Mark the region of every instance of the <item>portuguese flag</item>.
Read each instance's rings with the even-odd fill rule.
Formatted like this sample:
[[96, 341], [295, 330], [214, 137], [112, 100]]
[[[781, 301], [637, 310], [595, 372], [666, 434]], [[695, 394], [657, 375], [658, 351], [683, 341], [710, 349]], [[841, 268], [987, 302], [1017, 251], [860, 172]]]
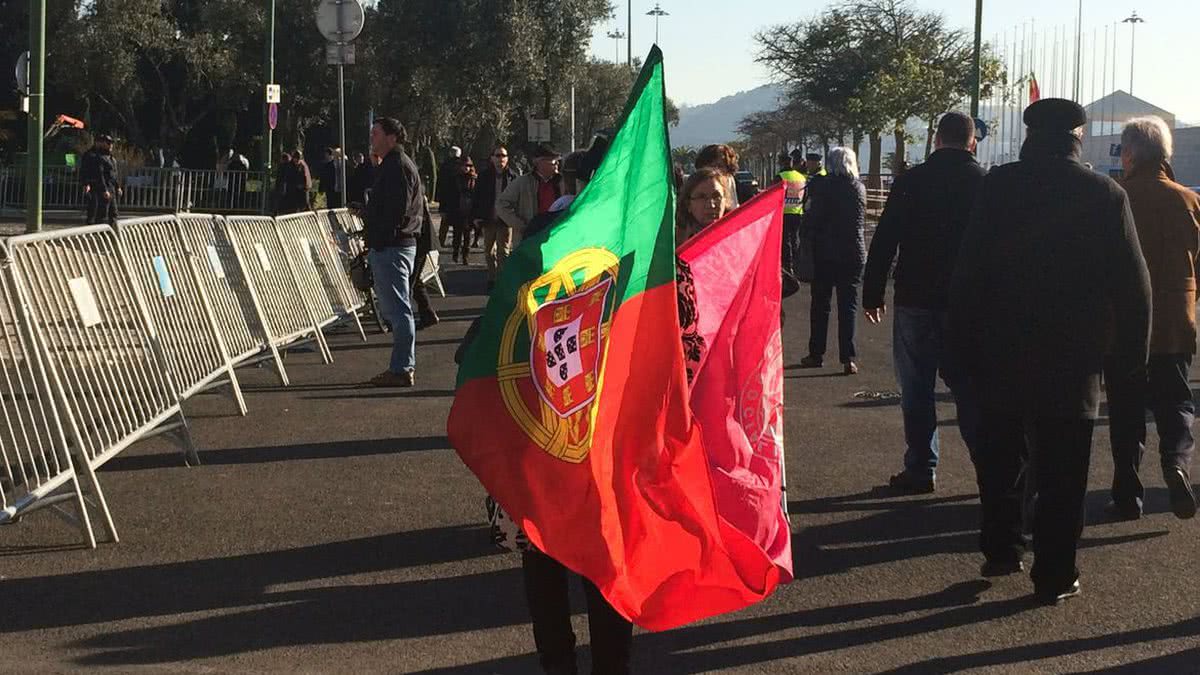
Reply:
[[465, 353], [447, 429], [452, 445], [489, 492], [539, 549], [593, 582], [618, 612], [644, 628], [661, 630], [747, 606], [768, 596], [779, 582], [779, 570], [759, 545], [719, 515], [707, 457], [689, 408], [675, 284], [674, 200], [666, 123], [662, 54], [655, 46], [639, 76], [604, 161], [585, 190], [554, 226], [523, 242], [507, 261], [484, 313], [479, 334]]

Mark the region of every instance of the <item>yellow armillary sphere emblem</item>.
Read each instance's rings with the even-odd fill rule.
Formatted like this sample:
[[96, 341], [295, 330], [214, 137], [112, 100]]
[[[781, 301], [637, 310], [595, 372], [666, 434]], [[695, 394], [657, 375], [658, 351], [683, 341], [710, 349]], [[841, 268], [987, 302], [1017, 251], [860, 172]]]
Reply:
[[602, 387], [608, 335], [616, 298], [619, 258], [611, 252], [600, 248], [587, 248], [566, 255], [551, 270], [521, 287], [513, 312], [505, 322], [496, 370], [502, 398], [511, 417], [530, 439], [550, 455], [567, 462], [580, 463], [587, 457], [591, 444], [596, 411], [595, 402]]

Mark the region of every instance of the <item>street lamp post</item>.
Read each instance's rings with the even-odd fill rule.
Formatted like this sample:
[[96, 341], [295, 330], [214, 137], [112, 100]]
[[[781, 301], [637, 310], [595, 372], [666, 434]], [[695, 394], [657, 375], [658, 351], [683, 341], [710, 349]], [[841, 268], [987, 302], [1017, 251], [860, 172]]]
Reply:
[[28, 102], [26, 188], [25, 203], [27, 232], [41, 231], [43, 219], [43, 167], [44, 93], [46, 0], [30, 0], [29, 6], [30, 16], [29, 26], [30, 54], [28, 65]]
[[1134, 10], [1129, 17], [1125, 18], [1122, 22], [1131, 24], [1131, 54], [1130, 77], [1130, 95], [1133, 96], [1134, 62], [1134, 57], [1136, 30], [1136, 25], [1146, 21], [1138, 16]]
[[657, 44], [659, 40], [659, 22], [662, 17], [669, 16], [669, 13], [662, 9], [660, 4], [656, 3], [655, 7], [646, 13], [647, 16], [655, 16], [655, 43]]
[[627, 44], [627, 67], [632, 70], [632, 0], [627, 0], [627, 28], [626, 35], [628, 39]]
[[618, 29], [607, 33], [607, 37], [614, 40], [615, 47], [614, 56], [614, 63], [619, 63], [619, 51], [620, 41], [627, 36]]
[[983, 0], [976, 0], [975, 29], [972, 68], [971, 113], [972, 119], [977, 119], [979, 115], [979, 105], [981, 85], [981, 57], [982, 41], [981, 37], [982, 25], [982, 12]]
[[[267, 204], [272, 193], [273, 159], [273, 130], [271, 116], [271, 103], [264, 101], [263, 123], [262, 168], [264, 173], [262, 187], [267, 197], [263, 203]], [[267, 8], [267, 31], [264, 58], [264, 75], [267, 85], [275, 84], [275, 64], [274, 53], [276, 18], [276, 0], [267, 0], [266, 4]]]

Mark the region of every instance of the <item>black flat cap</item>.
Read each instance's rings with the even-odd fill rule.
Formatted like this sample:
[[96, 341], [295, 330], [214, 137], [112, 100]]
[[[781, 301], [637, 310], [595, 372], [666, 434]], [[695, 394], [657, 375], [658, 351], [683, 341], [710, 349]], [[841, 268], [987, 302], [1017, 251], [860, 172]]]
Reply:
[[809, 153], [805, 155], [806, 160], [817, 161], [822, 161], [822, 155], [818, 153]]
[[542, 144], [540, 143], [536, 145], [532, 154], [533, 158], [537, 159], [542, 158], [556, 158], [561, 157], [561, 153], [558, 150], [547, 144]]
[[1058, 98], [1047, 98], [1035, 102], [1026, 108], [1023, 115], [1023, 121], [1029, 128], [1053, 131], [1068, 131], [1073, 130], [1087, 123], [1087, 116], [1084, 108], [1074, 101]]
[[104, 141], [109, 143], [113, 143], [114, 139], [111, 135], [102, 133], [95, 137], [95, 141]]

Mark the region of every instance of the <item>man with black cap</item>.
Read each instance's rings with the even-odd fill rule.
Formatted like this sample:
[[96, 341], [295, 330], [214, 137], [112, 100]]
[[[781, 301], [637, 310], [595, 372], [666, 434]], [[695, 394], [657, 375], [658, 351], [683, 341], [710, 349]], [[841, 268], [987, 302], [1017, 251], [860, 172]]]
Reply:
[[1017, 162], [998, 167], [985, 176], [956, 262], [950, 293], [951, 340], [980, 397], [981, 421], [975, 460], [982, 507], [980, 546], [986, 559], [980, 574], [994, 576], [1020, 572], [1026, 545], [1022, 524], [1022, 497], [1025, 477], [1034, 482], [1037, 495], [1032, 515], [1034, 564], [1031, 574], [1037, 600], [1052, 605], [1081, 593], [1075, 552], [1082, 531], [1092, 435], [1099, 404], [1100, 378], [1108, 349], [1112, 374], [1123, 379], [1142, 372], [1147, 360], [1150, 310], [1149, 278], [1125, 191], [1109, 178], [1087, 170], [1081, 163], [1079, 128], [1087, 122], [1083, 108], [1070, 100], [1042, 99], [1023, 112], [1028, 135]]
[[513, 242], [514, 248], [523, 237], [528, 223], [536, 216], [546, 213], [562, 194], [562, 180], [559, 171], [560, 154], [548, 145], [539, 144], [532, 150], [534, 170], [513, 180], [501, 194], [497, 202], [496, 211], [497, 217], [514, 230]]
[[115, 224], [118, 218], [116, 198], [124, 193], [118, 185], [116, 163], [111, 153], [113, 138], [107, 134], [100, 134], [95, 138], [93, 147], [83, 155], [80, 171], [80, 178], [85, 194], [87, 224]]

